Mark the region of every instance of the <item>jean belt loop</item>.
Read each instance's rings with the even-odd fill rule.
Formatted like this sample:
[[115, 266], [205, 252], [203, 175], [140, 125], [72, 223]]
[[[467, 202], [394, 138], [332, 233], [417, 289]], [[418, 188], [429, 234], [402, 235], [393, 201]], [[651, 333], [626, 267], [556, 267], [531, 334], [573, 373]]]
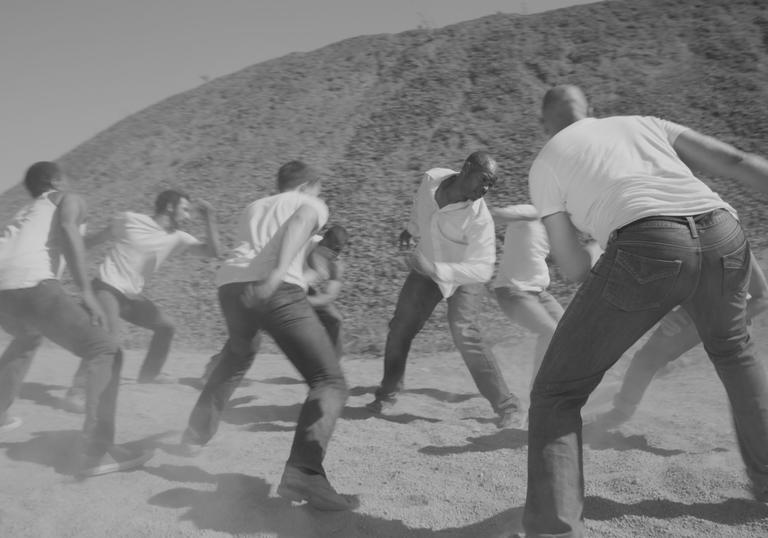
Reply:
[[686, 218], [691, 234], [692, 238], [698, 238], [698, 232], [694, 218], [691, 216], [687, 216]]

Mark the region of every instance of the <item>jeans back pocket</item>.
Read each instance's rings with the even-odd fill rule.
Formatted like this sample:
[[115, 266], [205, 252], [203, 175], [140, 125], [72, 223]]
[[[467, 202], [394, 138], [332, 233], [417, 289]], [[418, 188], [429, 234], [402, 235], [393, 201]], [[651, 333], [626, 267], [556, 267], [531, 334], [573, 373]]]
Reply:
[[603, 298], [616, 307], [625, 311], [640, 311], [658, 308], [665, 300], [671, 291], [676, 281], [682, 265], [682, 260], [664, 260], [647, 257], [618, 248], [607, 277], [607, 281], [603, 291]]

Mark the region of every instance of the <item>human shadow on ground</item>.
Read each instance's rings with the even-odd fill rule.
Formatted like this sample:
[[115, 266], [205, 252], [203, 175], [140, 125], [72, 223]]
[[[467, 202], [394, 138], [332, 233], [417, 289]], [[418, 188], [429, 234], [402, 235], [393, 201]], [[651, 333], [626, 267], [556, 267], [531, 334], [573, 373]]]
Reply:
[[452, 446], [440, 446], [430, 445], [421, 448], [417, 451], [424, 454], [441, 456], [448, 455], [475, 452], [488, 452], [501, 449], [516, 449], [524, 447], [527, 443], [528, 436], [526, 430], [512, 429], [504, 429], [489, 435], [467, 438], [468, 443], [464, 445]]
[[625, 435], [618, 431], [608, 431], [599, 427], [585, 426], [583, 429], [583, 439], [584, 445], [589, 447], [594, 450], [600, 450], [611, 449], [620, 451], [633, 450], [641, 450], [658, 456], [667, 457], [686, 453], [686, 450], [674, 449], [665, 449], [652, 446], [644, 435]]
[[[7, 457], [12, 460], [29, 462], [50, 467], [58, 474], [74, 476], [78, 473], [83, 447], [81, 430], [62, 430], [60, 431], [47, 431], [33, 432], [30, 439], [22, 442], [12, 442], [0, 443], [0, 449], [5, 449]], [[160, 439], [175, 432], [164, 432], [124, 444], [124, 446], [148, 449], [152, 450], [161, 445]]]
[[19, 395], [19, 399], [30, 400], [36, 404], [52, 408], [57, 410], [62, 408], [62, 398], [52, 395], [50, 391], [58, 391], [67, 388], [59, 385], [52, 385], [34, 382], [25, 382], [22, 386]]
[[274, 378], [261, 379], [257, 380], [260, 383], [268, 384], [285, 385], [291, 385], [306, 384], [303, 380], [287, 376], [272, 377]]
[[729, 526], [748, 523], [752, 521], [764, 520], [768, 516], [768, 508], [765, 504], [747, 499], [727, 499], [718, 503], [697, 503], [689, 504], [663, 499], [651, 499], [629, 504], [622, 503], [596, 496], [589, 496], [585, 499], [584, 516], [589, 519], [604, 521], [627, 516], [640, 516], [648, 518], [667, 519], [683, 517], [689, 517]]
[[[456, 393], [430, 388], [418, 388], [414, 389], [404, 389], [400, 394], [415, 394], [427, 396], [442, 402], [451, 403], [460, 403], [476, 397], [480, 397], [480, 394], [470, 393]], [[352, 388], [348, 391], [350, 396], [362, 396], [368, 394], [374, 394], [378, 386], [357, 386]]]
[[[175, 487], [159, 493], [148, 499], [150, 505], [177, 510], [186, 509], [178, 518], [182, 521], [189, 521], [200, 530], [207, 530], [237, 535], [268, 534], [283, 538], [358, 538], [388, 536], [461, 538], [469, 536], [480, 538], [500, 538], [521, 529], [522, 508], [513, 508], [467, 526], [437, 530], [414, 528], [409, 527], [399, 520], [388, 520], [362, 513], [363, 507], [356, 512], [324, 512], [315, 510], [305, 505], [296, 505], [278, 497], [270, 496], [271, 485], [265, 479], [235, 473], [211, 474], [201, 469], [190, 466], [161, 465], [146, 468], [146, 472], [172, 482], [203, 484], [200, 489], [192, 487]], [[215, 485], [215, 490], [210, 490], [210, 485]]]
[[[183, 377], [178, 379], [178, 384], [188, 386], [196, 389], [197, 390], [203, 390], [204, 384], [200, 377]], [[254, 380], [247, 378], [243, 378], [239, 384], [237, 388], [244, 388], [252, 386], [254, 384]]]

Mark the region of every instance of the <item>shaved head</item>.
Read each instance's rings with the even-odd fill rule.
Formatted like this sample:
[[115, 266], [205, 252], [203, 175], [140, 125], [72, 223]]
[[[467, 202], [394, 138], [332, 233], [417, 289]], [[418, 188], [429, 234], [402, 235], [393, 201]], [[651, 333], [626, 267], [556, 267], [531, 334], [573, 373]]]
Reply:
[[465, 161], [465, 167], [469, 167], [474, 170], [488, 175], [490, 177], [496, 177], [498, 166], [496, 161], [487, 151], [476, 151], [469, 155]]
[[547, 90], [542, 103], [542, 121], [548, 134], [552, 136], [569, 125], [590, 115], [589, 105], [585, 94], [577, 85], [559, 85]]

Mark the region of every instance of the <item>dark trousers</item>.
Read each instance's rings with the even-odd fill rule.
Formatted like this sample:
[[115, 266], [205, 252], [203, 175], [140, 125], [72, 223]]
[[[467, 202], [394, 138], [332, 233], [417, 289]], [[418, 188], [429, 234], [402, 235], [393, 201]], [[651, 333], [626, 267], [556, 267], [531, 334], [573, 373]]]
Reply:
[[241, 301], [246, 283], [232, 283], [220, 287], [218, 291], [220, 305], [228, 328], [228, 339], [222, 351], [222, 357], [211, 373], [190, 416], [187, 434], [191, 441], [204, 444], [210, 440], [216, 432], [223, 412], [232, 394], [253, 362], [259, 341], [257, 337], [262, 330], [269, 334], [308, 384], [309, 392], [300, 412], [288, 463], [311, 473], [326, 474], [322, 464], [330, 437], [348, 396], [348, 389], [339, 364], [339, 358], [327, 333], [314, 310], [307, 300], [305, 291], [297, 285], [283, 283], [266, 303], [255, 308], [246, 308]]
[[[120, 319], [141, 327], [154, 331], [138, 376], [138, 381], [151, 381], [160, 373], [168, 357], [175, 330], [173, 323], [166, 315], [161, 312], [153, 302], [144, 296], [129, 298], [115, 288], [95, 278], [93, 282], [93, 289], [107, 318], [108, 329], [115, 339], [119, 341], [120, 331]], [[73, 390], [84, 388], [85, 372], [85, 365], [82, 361], [73, 379]]]
[[0, 358], [0, 415], [6, 412], [17, 396], [35, 353], [45, 337], [83, 359], [85, 374], [85, 391], [86, 395], [84, 432], [86, 453], [91, 456], [100, 456], [113, 444], [114, 438], [116, 403], [122, 363], [122, 355], [116, 343], [104, 329], [93, 325], [87, 312], [74, 298], [68, 295], [57, 280], [46, 280], [32, 288], [0, 291], [0, 324], [14, 338]]
[[[497, 413], [509, 407], [517, 407], [520, 401], [510, 392], [492, 350], [485, 345], [475, 322], [477, 311], [484, 289], [483, 284], [461, 285], [448, 300], [448, 320], [453, 340], [473, 378], [480, 393], [486, 398]], [[423, 327], [437, 305], [444, 297], [434, 280], [413, 271], [408, 276], [400, 292], [394, 315], [390, 323], [385, 349], [384, 372], [380, 387], [376, 390], [376, 397], [382, 399], [392, 398], [398, 392], [402, 390], [407, 358], [413, 339]]]
[[534, 383], [529, 414], [529, 448], [527, 496], [523, 519], [527, 537], [579, 537], [584, 535], [583, 518], [584, 492], [581, 409], [606, 372], [623, 353], [675, 306], [682, 304], [693, 320], [706, 351], [725, 388], [731, 407], [738, 442], [748, 475], [758, 487], [768, 484], [768, 384], [764, 367], [754, 353], [747, 329], [746, 302], [751, 253], [739, 222], [725, 210], [719, 210], [694, 217], [662, 217], [643, 219], [614, 232], [605, 252], [577, 292], [558, 325]]

